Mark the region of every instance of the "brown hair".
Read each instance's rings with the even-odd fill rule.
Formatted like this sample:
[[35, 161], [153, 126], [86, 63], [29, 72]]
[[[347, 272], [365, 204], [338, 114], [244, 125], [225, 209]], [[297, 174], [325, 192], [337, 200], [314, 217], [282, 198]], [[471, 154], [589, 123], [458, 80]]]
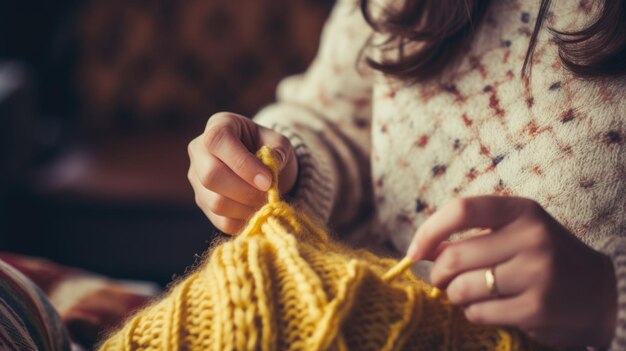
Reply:
[[[369, 0], [360, 0], [361, 10], [365, 19], [376, 32], [387, 35], [387, 39], [382, 43], [375, 44], [370, 41], [369, 45], [376, 45], [384, 50], [395, 50], [397, 59], [377, 61], [369, 57], [364, 58], [369, 66], [386, 74], [410, 83], [424, 81], [439, 77], [446, 67], [457, 62], [461, 55], [471, 44], [475, 30], [481, 23], [492, 0], [405, 0], [403, 6], [396, 10], [384, 9], [381, 18], [374, 19], [371, 12]], [[626, 0], [603, 0], [594, 21], [585, 28], [572, 32], [564, 32], [550, 28], [559, 47], [559, 55], [565, 66], [577, 76], [587, 78], [596, 78], [626, 75]], [[542, 0], [521, 73], [528, 73], [538, 33], [542, 28], [552, 0]], [[405, 48], [412, 43], [420, 44], [420, 49], [407, 54]]]

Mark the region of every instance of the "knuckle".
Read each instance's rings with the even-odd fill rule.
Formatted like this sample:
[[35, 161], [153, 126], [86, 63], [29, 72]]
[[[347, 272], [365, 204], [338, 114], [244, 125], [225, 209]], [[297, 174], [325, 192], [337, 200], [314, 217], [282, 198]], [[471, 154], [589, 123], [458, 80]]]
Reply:
[[204, 137], [205, 143], [210, 151], [215, 150], [222, 143], [229, 132], [229, 130], [223, 126], [209, 126], [206, 131]]
[[458, 220], [462, 221], [463, 220], [469, 216], [470, 208], [470, 202], [468, 199], [464, 198], [459, 198], [452, 200], [452, 201], [450, 205], [451, 206], [453, 210], [452, 212], [457, 219]]
[[194, 182], [193, 181], [193, 171], [191, 167], [188, 170], [187, 174], [187, 178], [190, 183]]
[[466, 301], [471, 297], [472, 289], [470, 282], [466, 279], [462, 279], [458, 288], [458, 294], [459, 298], [463, 301]]
[[233, 114], [225, 111], [221, 111], [216, 113], [215, 113], [209, 117], [207, 124], [207, 129], [218, 124], [222, 123], [227, 122], [233, 118]]
[[208, 201], [207, 206], [210, 211], [219, 215], [219, 214], [223, 214], [226, 207], [226, 202], [227, 202], [226, 198], [220, 195], [215, 195], [217, 196], [212, 196], [210, 200]]
[[522, 198], [526, 201], [526, 205], [529, 210], [535, 212], [539, 212], [542, 210], [542, 206], [536, 201], [532, 199], [528, 198]]
[[219, 166], [213, 163], [209, 163], [209, 164], [201, 179], [200, 178], [201, 183], [205, 188], [209, 189], [213, 187], [213, 185], [220, 176], [221, 170]]
[[532, 248], [540, 251], [549, 250], [552, 246], [552, 240], [547, 229], [541, 224], [536, 224], [529, 228], [528, 236], [529, 244]]
[[472, 305], [465, 309], [465, 315], [467, 319], [468, 320], [473, 323], [478, 324], [483, 324], [484, 322], [484, 315], [483, 310], [479, 307], [475, 305]]
[[449, 274], [449, 273], [456, 272], [462, 264], [463, 257], [462, 256], [462, 250], [458, 249], [453, 246], [444, 251], [443, 258], [443, 268], [445, 272]]
[[191, 141], [190, 141], [187, 146], [187, 152], [190, 159], [193, 153], [193, 148], [195, 139]]
[[237, 221], [230, 221], [227, 229], [227, 233], [233, 235], [234, 235], [238, 234], [241, 227], [240, 223]]
[[434, 234], [432, 230], [430, 229], [431, 225], [429, 221], [425, 221], [419, 228], [418, 231], [419, 235], [416, 236], [416, 240], [418, 241], [418, 244], [421, 244], [427, 240], [433, 237]]
[[217, 119], [227, 117], [231, 116], [229, 115], [231, 114], [225, 111], [219, 111], [221, 112], [217, 112], [210, 117], [213, 119]]
[[227, 234], [233, 235], [237, 233], [239, 229], [239, 223], [235, 220], [229, 218], [223, 217], [222, 218], [219, 229], [223, 232]]
[[213, 226], [223, 232], [225, 232], [226, 218], [215, 214], [211, 213], [210, 219]]
[[452, 284], [448, 290], [448, 296], [453, 303], [458, 304], [462, 304], [469, 300], [471, 296], [471, 287], [469, 281], [466, 279], [460, 278], [453, 284]]
[[204, 209], [204, 203], [201, 197], [196, 193], [194, 196], [194, 200], [198, 208]]
[[542, 206], [537, 202], [532, 199], [524, 198], [522, 199], [526, 202], [525, 203], [523, 207], [525, 211], [530, 217], [535, 218], [539, 218], [543, 216], [544, 210]]
[[245, 157], [240, 156], [236, 158], [235, 158], [233, 162], [233, 165], [235, 173], [239, 174], [245, 169], [247, 165], [247, 161]]

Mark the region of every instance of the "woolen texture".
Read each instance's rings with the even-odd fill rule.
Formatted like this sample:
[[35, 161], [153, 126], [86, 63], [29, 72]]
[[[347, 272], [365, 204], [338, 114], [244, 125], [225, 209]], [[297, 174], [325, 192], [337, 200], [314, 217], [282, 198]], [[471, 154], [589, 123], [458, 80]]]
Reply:
[[67, 351], [71, 350], [68, 334], [59, 316], [42, 291], [26, 277], [4, 261], [0, 260], [0, 350], [9, 350], [32, 351], [42, 350], [57, 351]]
[[101, 350], [370, 350], [530, 350], [541, 349], [517, 331], [473, 325], [465, 319], [462, 309], [453, 306], [440, 292], [415, 278], [408, 269], [412, 261], [407, 258], [399, 262], [380, 258], [364, 250], [355, 250], [333, 242], [326, 233], [306, 216], [280, 200], [277, 186], [278, 162], [272, 157], [270, 149], [264, 146], [258, 154], [273, 171], [274, 181], [268, 196], [268, 204], [261, 208], [237, 237], [215, 248], [204, 265], [176, 285], [166, 297], [132, 317], [125, 326], [102, 345]]
[[[327, 220], [331, 228], [352, 241], [363, 243], [388, 242], [399, 252], [404, 252], [419, 226], [433, 213], [453, 198], [482, 195], [520, 196], [535, 200], [572, 233], [588, 245], [610, 256], [614, 263], [621, 302], [626, 299], [626, 275], [624, 251], [605, 247], [601, 244], [609, 239], [615, 248], [625, 247], [626, 220], [626, 83], [624, 79], [581, 80], [564, 69], [551, 33], [544, 27], [539, 34], [530, 77], [522, 77], [521, 70], [539, 7], [540, 0], [493, 0], [483, 22], [477, 26], [474, 40], [457, 65], [449, 67], [439, 80], [409, 86], [368, 69], [358, 57], [370, 35], [377, 44], [386, 39], [374, 33], [364, 20], [354, 0], [339, 0], [326, 26], [317, 57], [304, 74], [287, 78], [279, 85], [276, 103], [259, 112], [254, 121], [288, 135], [296, 148], [301, 168], [294, 200], [298, 206]], [[545, 25], [560, 30], [570, 31], [582, 28], [594, 19], [597, 1], [561, 0], [553, 3]], [[626, 350], [626, 304], [621, 303], [614, 350]], [[364, 53], [376, 59], [392, 57], [393, 53], [371, 48]], [[315, 196], [320, 187], [324, 196]], [[388, 1], [375, 2], [384, 6]]]

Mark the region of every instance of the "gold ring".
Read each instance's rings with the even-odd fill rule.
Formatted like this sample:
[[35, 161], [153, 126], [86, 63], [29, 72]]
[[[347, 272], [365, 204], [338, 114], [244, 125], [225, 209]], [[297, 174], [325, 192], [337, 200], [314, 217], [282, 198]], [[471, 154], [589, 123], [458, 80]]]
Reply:
[[493, 266], [486, 270], [485, 275], [485, 279], [487, 287], [490, 293], [491, 297], [495, 298], [499, 298], [500, 294], [497, 287], [495, 275], [495, 266]]

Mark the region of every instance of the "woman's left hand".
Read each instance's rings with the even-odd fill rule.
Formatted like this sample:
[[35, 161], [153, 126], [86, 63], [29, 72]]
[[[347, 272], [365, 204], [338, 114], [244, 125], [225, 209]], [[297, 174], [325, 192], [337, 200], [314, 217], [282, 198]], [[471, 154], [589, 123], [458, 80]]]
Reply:
[[[568, 346], [608, 346], [613, 338], [617, 311], [616, 279], [610, 259], [581, 242], [534, 201], [523, 198], [491, 196], [455, 199], [430, 217], [418, 230], [407, 253], [413, 260], [428, 259], [434, 260], [431, 276], [431, 284], [447, 291], [449, 299], [455, 304], [464, 306], [466, 316], [472, 323], [517, 327], [537, 340], [551, 345]], [[449, 243], [443, 242], [454, 233], [473, 228], [486, 229], [481, 234]], [[490, 268], [494, 274], [495, 286], [487, 281]]]

